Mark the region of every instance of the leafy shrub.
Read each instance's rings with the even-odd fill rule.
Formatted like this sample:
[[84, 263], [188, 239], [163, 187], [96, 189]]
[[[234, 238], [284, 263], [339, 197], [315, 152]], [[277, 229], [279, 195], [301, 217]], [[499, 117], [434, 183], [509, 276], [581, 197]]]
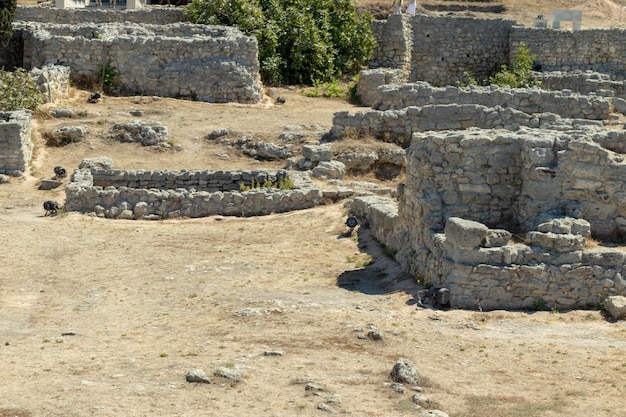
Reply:
[[13, 34], [12, 22], [13, 22], [15, 15], [17, 3], [17, 0], [0, 0], [0, 47], [6, 47], [8, 44]]
[[220, 24], [238, 27], [244, 34], [257, 37], [259, 49], [260, 72], [264, 81], [291, 84], [301, 83], [311, 85], [316, 82], [328, 82], [342, 75], [356, 74], [369, 58], [374, 48], [374, 38], [370, 28], [372, 17], [368, 14], [358, 14], [352, 0], [194, 0], [185, 9], [187, 17], [191, 22], [206, 24]]
[[506, 86], [514, 88], [523, 88], [536, 86], [541, 88], [541, 84], [532, 73], [532, 63], [536, 59], [536, 55], [532, 54], [524, 42], [520, 42], [514, 53], [512, 64], [510, 70], [506, 65], [502, 65], [500, 71], [491, 77], [489, 77], [489, 83], [501, 86]]
[[246, 192], [254, 189], [275, 188], [283, 191], [286, 190], [290, 190], [294, 189], [294, 182], [289, 176], [285, 175], [286, 176], [282, 176], [275, 181], [269, 180], [271, 179], [266, 179], [263, 183], [257, 182], [252, 178], [250, 185], [247, 185], [241, 181], [240, 186], [240, 192]]
[[115, 67], [111, 66], [108, 62], [104, 67], [100, 68], [99, 72], [101, 79], [102, 85], [106, 87], [110, 87], [114, 85], [119, 74]]
[[44, 102], [43, 95], [38, 86], [31, 76], [22, 68], [18, 68], [15, 72], [0, 70], [0, 109], [3, 111], [13, 111], [19, 109], [27, 109], [34, 110]]

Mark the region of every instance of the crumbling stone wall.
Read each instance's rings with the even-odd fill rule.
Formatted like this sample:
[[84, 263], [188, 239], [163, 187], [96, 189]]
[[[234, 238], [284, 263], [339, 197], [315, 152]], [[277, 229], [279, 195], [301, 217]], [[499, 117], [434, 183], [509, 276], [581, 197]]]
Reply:
[[28, 23], [23, 26], [24, 46], [24, 67], [29, 68], [53, 63], [71, 67], [73, 77], [85, 77], [98, 81], [101, 77], [102, 68], [108, 64], [120, 74], [115, 78], [116, 86], [126, 93], [188, 98], [211, 102], [229, 102], [256, 103], [261, 100], [263, 92], [260, 79], [257, 42], [254, 37], [245, 36], [237, 29], [231, 27], [196, 25], [180, 23], [166, 25], [106, 24], [95, 25], [91, 24], [71, 25]]
[[10, 112], [0, 112], [0, 173], [19, 176], [27, 170], [32, 157], [33, 144], [31, 140], [32, 116], [30, 111], [26, 110], [19, 110]]
[[218, 172], [202, 171], [133, 171], [111, 170], [96, 168], [75, 170], [71, 182], [66, 189], [65, 211], [93, 212], [100, 217], [124, 219], [143, 219], [147, 220], [168, 219], [180, 217], [205, 217], [215, 215], [240, 216], [254, 216], [309, 208], [326, 202], [348, 197], [353, 192], [346, 190], [321, 190], [314, 187], [305, 173], [289, 172], [289, 176], [294, 182], [294, 190], [281, 190], [274, 188], [259, 188], [244, 192], [240, 191], [240, 184], [251, 186], [253, 178], [256, 184], [262, 184], [265, 179], [276, 180], [287, 172], [247, 171]]
[[406, 184], [401, 188], [397, 213], [385, 208], [393, 204], [392, 200], [372, 197], [354, 199], [350, 205], [351, 211], [367, 219], [377, 238], [392, 250], [398, 251], [397, 258], [408, 271], [435, 285], [450, 288], [452, 306], [468, 308], [533, 308], [537, 306], [564, 308], [596, 305], [609, 295], [621, 294], [626, 290], [624, 252], [618, 248], [589, 246], [590, 236], [606, 240], [623, 239], [626, 223], [625, 185], [621, 179], [626, 173], [626, 164], [622, 155], [605, 148], [600, 144], [619, 144], [624, 137], [624, 132], [599, 132], [591, 136], [579, 131], [522, 130], [517, 132], [497, 130], [414, 133], [408, 157]]
[[584, 71], [577, 70], [575, 71], [555, 71], [535, 72], [534, 74], [546, 89], [551, 90], [570, 90], [582, 94], [596, 94], [600, 96], [615, 97], [626, 97], [626, 88], [625, 81], [621, 81], [613, 80], [609, 74], [604, 74], [588, 70]]
[[562, 117], [601, 120], [607, 120], [612, 109], [610, 98], [595, 96], [586, 96], [566, 91], [548, 91], [536, 88], [525, 88], [521, 89], [503, 88], [492, 86], [485, 87], [475, 86], [460, 88], [451, 86], [445, 87], [433, 87], [424, 81], [415, 83], [399, 85], [395, 84], [384, 85], [376, 89], [375, 97], [372, 104], [373, 108], [379, 110], [399, 109], [404, 107], [413, 106], [456, 104], [476, 104], [491, 107], [499, 106], [519, 110], [528, 114], [549, 112], [558, 114]]
[[579, 119], [563, 119], [555, 113], [537, 113], [532, 115], [510, 108], [490, 107], [474, 104], [451, 104], [449, 105], [428, 105], [420, 107], [412, 106], [397, 110], [367, 110], [352, 114], [347, 111], [338, 112], [334, 114], [332, 127], [330, 133], [332, 137], [337, 138], [356, 135], [363, 137], [368, 136], [391, 142], [407, 145], [413, 132], [423, 132], [429, 130], [457, 130], [473, 128], [491, 129], [496, 128], [515, 130], [521, 127], [560, 129], [584, 128], [588, 130], [601, 129], [602, 121]]
[[50, 103], [69, 96], [70, 80], [70, 68], [65, 66], [51, 65], [46, 65], [42, 68], [33, 68], [29, 73], [39, 86], [40, 90], [43, 94], [45, 102]]
[[60, 9], [47, 4], [32, 6], [17, 6], [16, 12], [15, 21], [34, 22], [65, 24], [73, 25], [85, 23], [97, 24], [119, 22], [129, 22], [143, 24], [152, 24], [159, 25], [184, 22], [186, 21], [183, 8], [176, 8], [150, 5], [150, 7], [134, 10], [118, 10], [87, 8], [78, 8]]

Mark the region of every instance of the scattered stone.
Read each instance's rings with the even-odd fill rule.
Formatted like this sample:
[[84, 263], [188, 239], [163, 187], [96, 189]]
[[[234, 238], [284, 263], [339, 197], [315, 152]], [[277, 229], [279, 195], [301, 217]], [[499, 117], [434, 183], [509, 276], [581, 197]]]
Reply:
[[440, 315], [436, 314], [432, 314], [434, 315], [429, 315], [428, 318], [434, 321], [442, 321], [443, 319]]
[[323, 161], [313, 168], [312, 175], [316, 177], [321, 177], [331, 179], [343, 179], [345, 175], [345, 166], [342, 162], [336, 161], [328, 161], [330, 162]]
[[341, 404], [342, 400], [340, 395], [336, 394], [331, 396], [330, 396], [325, 399], [325, 403], [330, 404]]
[[225, 128], [220, 128], [214, 130], [207, 134], [206, 138], [209, 140], [214, 140], [227, 135], [229, 134], [229, 130]]
[[283, 356], [283, 352], [281, 351], [265, 351], [264, 354], [264, 356]]
[[383, 339], [383, 335], [380, 331], [376, 330], [373, 330], [368, 332], [367, 337], [372, 340], [377, 341], [382, 341]]
[[313, 162], [331, 162], [333, 154], [330, 146], [326, 144], [321, 145], [302, 145], [302, 153], [303, 157]]
[[603, 307], [612, 318], [616, 320], [626, 319], [626, 297], [622, 296], [610, 296], [603, 301]]
[[412, 402], [422, 407], [426, 408], [431, 405], [431, 401], [424, 395], [419, 393], [412, 395]]
[[197, 369], [190, 371], [186, 376], [186, 381], [192, 383], [211, 383], [211, 381], [210, 380], [202, 369]]
[[75, 332], [71, 331], [66, 331], [68, 332], [64, 332], [60, 335], [63, 336], [75, 336], [76, 334]]
[[256, 142], [257, 143], [247, 142], [241, 149], [244, 154], [250, 157], [265, 160], [273, 160], [286, 159], [293, 156], [293, 153], [289, 147], [290, 146], [279, 146], [272, 143]]
[[400, 394], [404, 394], [406, 391], [406, 389], [403, 384], [399, 383], [395, 382], [397, 383], [391, 383], [389, 386], [393, 391]]
[[466, 324], [465, 322], [465, 327], [471, 329], [476, 330], [480, 330], [480, 328], [476, 323], [472, 322], [467, 322]]
[[162, 143], [167, 142], [168, 131], [166, 127], [157, 122], [147, 122], [133, 121], [135, 122], [123, 123], [115, 123], [110, 130], [110, 137], [121, 142], [137, 142], [144, 146], [153, 146]]
[[131, 116], [140, 117], [144, 115], [144, 112], [142, 110], [138, 109], [134, 109], [130, 111]]
[[10, 177], [9, 176], [4, 174], [0, 174], [0, 184], [9, 183], [10, 179]]
[[305, 387], [305, 391], [310, 391], [325, 392], [327, 391], [327, 387], [323, 384], [310, 381], [306, 383]]
[[326, 412], [332, 414], [337, 414], [337, 411], [332, 408], [326, 404], [324, 403], [319, 403], [317, 407], [318, 409]]
[[237, 381], [241, 381], [243, 379], [243, 375], [240, 369], [232, 369], [224, 367], [220, 367], [214, 372], [214, 376], [237, 382]]
[[396, 363], [392, 369], [390, 375], [393, 381], [403, 383], [407, 383], [413, 385], [419, 384], [419, 377], [417, 369], [415, 365], [409, 360], [405, 358], [400, 358]]
[[52, 109], [50, 113], [53, 118], [73, 118], [75, 115], [74, 111], [70, 109], [60, 108], [62, 109]]
[[83, 159], [80, 165], [79, 164], [79, 169], [104, 169], [108, 170], [113, 168], [113, 162], [111, 158], [107, 157], [99, 157], [95, 158], [89, 158]]

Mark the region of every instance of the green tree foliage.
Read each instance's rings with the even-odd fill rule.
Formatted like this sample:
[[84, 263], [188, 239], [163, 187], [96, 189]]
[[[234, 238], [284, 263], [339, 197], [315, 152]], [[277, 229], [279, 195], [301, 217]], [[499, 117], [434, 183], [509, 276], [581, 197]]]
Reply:
[[303, 83], [311, 85], [316, 82], [329, 82], [339, 76], [356, 74], [369, 58], [374, 48], [374, 38], [370, 28], [372, 17], [367, 14], [358, 14], [352, 0], [194, 0], [186, 8], [186, 13], [189, 20], [196, 23], [236, 26], [246, 34], [257, 37], [262, 78], [266, 81], [272, 81], [293, 84]]
[[505, 65], [501, 65], [501, 70], [488, 80], [490, 84], [494, 84], [500, 86], [506, 86], [514, 88], [523, 88], [536, 86], [541, 88], [541, 83], [532, 73], [532, 63], [536, 59], [536, 55], [532, 54], [530, 50], [524, 42], [520, 42], [514, 53], [512, 65], [510, 69]]
[[0, 0], [0, 47], [6, 47], [11, 39], [13, 32], [12, 25], [15, 15], [17, 3], [17, 0]]
[[0, 110], [5, 111], [13, 111], [19, 109], [27, 109], [34, 110], [43, 103], [43, 95], [36, 83], [24, 69], [20, 68], [14, 72], [0, 71]]

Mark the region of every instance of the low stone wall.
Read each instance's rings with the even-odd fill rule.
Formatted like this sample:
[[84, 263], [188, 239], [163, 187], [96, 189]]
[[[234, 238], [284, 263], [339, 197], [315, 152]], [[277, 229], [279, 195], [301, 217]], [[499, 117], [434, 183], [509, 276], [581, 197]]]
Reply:
[[380, 68], [376, 69], [360, 70], [357, 88], [357, 94], [361, 103], [362, 104], [371, 107], [376, 100], [377, 90], [380, 86], [390, 84], [405, 84], [407, 78], [405, 73], [397, 69]]
[[573, 71], [569, 72], [559, 71], [549, 71], [547, 72], [534, 72], [534, 74], [542, 83], [544, 87], [550, 90], [570, 90], [582, 94], [596, 94], [600, 96], [617, 97], [626, 98], [626, 82], [613, 80], [610, 75], [591, 71]]
[[461, 88], [455, 87], [433, 87], [424, 81], [418, 83], [399, 85], [394, 84], [384, 85], [377, 88], [372, 105], [374, 109], [381, 110], [398, 109], [411, 106], [458, 104], [476, 104], [489, 107], [499, 106], [518, 110], [528, 114], [549, 112], [558, 114], [562, 117], [599, 120], [607, 120], [612, 109], [611, 100], [605, 97], [593, 96], [586, 96], [566, 91], [548, 91], [536, 88], [511, 89], [492, 86], [486, 87], [474, 86]]
[[97, 24], [119, 22], [129, 22], [143, 24], [149, 24], [160, 25], [174, 23], [178, 23], [188, 21], [185, 17], [183, 8], [176, 8], [161, 6], [151, 6], [136, 10], [117, 10], [89, 8], [78, 8], [60, 9], [48, 4], [43, 5], [29, 6], [18, 6], [16, 10], [15, 21], [36, 22], [75, 25], [85, 23]]
[[552, 307], [561, 308], [595, 306], [607, 296], [626, 292], [626, 253], [622, 249], [589, 245], [590, 236], [610, 241], [621, 242], [626, 232], [626, 187], [622, 179], [626, 173], [626, 163], [623, 156], [603, 147], [600, 143], [618, 145], [624, 138], [624, 132], [598, 132], [591, 138], [583, 132], [477, 130], [460, 132], [427, 132], [414, 134], [408, 158], [406, 183], [399, 195], [397, 213], [391, 208], [394, 200], [371, 197], [353, 199], [349, 209], [368, 222], [376, 238], [398, 253], [396, 257], [406, 270], [435, 285], [450, 288], [452, 306], [479, 309]]
[[140, 94], [187, 98], [210, 102], [229, 102], [256, 103], [261, 100], [263, 92], [259, 71], [257, 42], [254, 37], [245, 36], [233, 27], [196, 25], [182, 23], [165, 25], [105, 24], [60, 25], [56, 24], [24, 23], [22, 27], [24, 46], [24, 68], [30, 68], [52, 63], [71, 67], [73, 77], [84, 77], [98, 82], [101, 78], [102, 68], [108, 65], [118, 73], [113, 86], [128, 94]]
[[32, 117], [31, 112], [27, 110], [20, 110], [9, 112], [0, 112], [0, 173], [16, 176], [20, 176], [27, 170], [32, 157], [33, 144], [31, 141]]
[[333, 138], [337, 139], [356, 135], [360, 137], [373, 137], [378, 139], [403, 145], [408, 145], [412, 133], [430, 130], [458, 130], [471, 128], [516, 130], [522, 127], [556, 129], [563, 130], [577, 128], [592, 130], [603, 127], [601, 121], [578, 119], [561, 119], [558, 115], [550, 113], [539, 113], [530, 115], [511, 108], [489, 107], [473, 104], [452, 105], [429, 105], [421, 107], [412, 106], [397, 110], [371, 110], [363, 111], [352, 114], [347, 111], [338, 112], [334, 114], [332, 127], [330, 133]]
[[205, 217], [215, 215], [238, 216], [254, 216], [310, 208], [320, 204], [345, 198], [352, 194], [352, 190], [321, 190], [314, 187], [305, 173], [289, 172], [289, 178], [293, 180], [295, 189], [289, 190], [281, 190], [274, 188], [254, 188], [249, 191], [240, 191], [241, 186], [251, 186], [262, 183], [267, 179], [275, 181], [288, 174], [284, 170], [273, 174], [266, 171], [234, 171], [230, 172], [218, 171], [127, 171], [92, 168], [76, 170], [66, 190], [65, 211], [93, 212], [100, 217], [123, 219], [138, 219], [153, 220], [183, 217]]

